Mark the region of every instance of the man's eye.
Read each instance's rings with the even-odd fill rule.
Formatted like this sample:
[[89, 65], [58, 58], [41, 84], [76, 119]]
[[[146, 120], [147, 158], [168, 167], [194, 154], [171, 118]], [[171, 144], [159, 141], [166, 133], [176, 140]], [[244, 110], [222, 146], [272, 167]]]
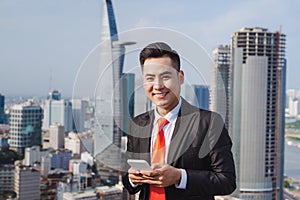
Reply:
[[163, 76], [162, 78], [165, 80], [170, 79], [170, 76]]
[[146, 77], [146, 81], [153, 81], [153, 78], [151, 77]]

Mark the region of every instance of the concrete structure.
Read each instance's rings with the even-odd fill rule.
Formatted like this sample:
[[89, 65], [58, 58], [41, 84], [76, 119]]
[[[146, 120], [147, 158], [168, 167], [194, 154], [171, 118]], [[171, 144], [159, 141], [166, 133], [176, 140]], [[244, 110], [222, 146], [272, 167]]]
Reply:
[[14, 172], [15, 166], [12, 164], [0, 164], [0, 193], [3, 193], [5, 191], [12, 191], [14, 187]]
[[35, 162], [36, 163], [40, 163], [41, 158], [40, 151], [40, 146], [31, 146], [33, 147], [29, 147], [25, 148], [25, 153], [23, 154], [25, 154], [24, 158], [23, 163], [25, 166], [33, 166]]
[[9, 142], [10, 148], [20, 153], [24, 153], [25, 147], [30, 147], [36, 145], [41, 146], [41, 129], [42, 125], [43, 111], [41, 107], [31, 101], [25, 102], [27, 103], [12, 106], [11, 110], [10, 125], [10, 137]]
[[86, 100], [78, 99], [73, 99], [71, 100], [72, 104], [72, 110], [73, 114], [74, 124], [73, 130], [76, 132], [82, 132], [86, 130], [84, 124], [85, 126], [86, 117], [86, 113], [89, 106], [88, 102]]
[[123, 69], [125, 49], [125, 45], [135, 44], [131, 42], [120, 42], [118, 39], [118, 35], [112, 2], [111, 0], [102, 0], [101, 31], [100, 62], [98, 75], [99, 79], [98, 86], [96, 90], [96, 115], [97, 125], [95, 130], [95, 142], [94, 155], [102, 164], [102, 168], [112, 170], [115, 178], [117, 181], [119, 171], [121, 167], [121, 158], [120, 147], [122, 132], [121, 128], [123, 121], [122, 117], [123, 109], [122, 111], [123, 99], [122, 94], [124, 94], [123, 88], [121, 86], [121, 78], [123, 73]]
[[61, 93], [56, 90], [54, 90], [49, 93], [48, 98], [44, 103], [43, 107], [44, 111], [43, 130], [49, 130], [51, 124], [60, 124], [64, 126], [65, 132], [69, 132], [73, 130], [73, 123], [72, 108], [72, 104], [71, 102], [67, 100], [61, 99]]
[[252, 199], [263, 200], [276, 199], [278, 200], [283, 199], [283, 177], [284, 145], [284, 117], [285, 95], [286, 64], [285, 53], [285, 35], [280, 32], [270, 32], [264, 28], [243, 28], [232, 34], [231, 42], [231, 69], [230, 88], [232, 95], [230, 98], [230, 113], [229, 130], [232, 134], [233, 144], [233, 150], [237, 171], [237, 180], [238, 186], [236, 194], [242, 199]]
[[63, 126], [59, 124], [52, 124], [51, 126], [50, 124], [49, 134], [50, 138], [49, 139], [49, 146], [54, 149], [64, 148], [64, 135], [65, 131], [64, 130], [64, 126]]
[[65, 143], [65, 149], [71, 150], [73, 155], [75, 154], [80, 155], [83, 151], [83, 147], [80, 139], [78, 134], [73, 132], [70, 132], [66, 138], [64, 139]]
[[228, 45], [222, 46], [224, 45], [219, 45], [218, 47], [213, 50], [213, 56], [212, 54], [213, 63], [212, 84], [213, 82], [211, 89], [210, 110], [214, 111], [222, 115], [225, 125], [228, 129], [229, 113], [229, 99], [230, 93], [229, 95], [230, 88], [229, 84], [230, 76], [230, 48]]
[[15, 166], [14, 177], [15, 175], [14, 182], [14, 190], [17, 194], [17, 198], [21, 200], [35, 200], [40, 199], [40, 172], [35, 169], [35, 168], [22, 165], [18, 164]]
[[69, 162], [69, 171], [73, 173], [75, 175], [79, 175], [86, 172], [87, 170], [87, 163], [86, 163], [79, 159], [71, 159]]
[[67, 170], [69, 170], [69, 161], [71, 160], [72, 156], [72, 152], [69, 150], [64, 149], [60, 149], [53, 152], [52, 151], [50, 155], [51, 163], [51, 169], [55, 169], [57, 168]]

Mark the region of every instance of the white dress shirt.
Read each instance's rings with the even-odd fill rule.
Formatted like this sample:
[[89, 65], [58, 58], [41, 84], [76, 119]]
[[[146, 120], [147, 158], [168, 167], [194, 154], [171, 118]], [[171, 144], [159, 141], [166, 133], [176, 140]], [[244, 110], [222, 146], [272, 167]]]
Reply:
[[[169, 149], [172, 137], [180, 108], [181, 108], [181, 101], [182, 103], [181, 97], [176, 107], [164, 116], [160, 116], [156, 109], [156, 107], [154, 111], [155, 117], [153, 125], [152, 133], [151, 138], [151, 146], [150, 150], [151, 156], [152, 158], [152, 151], [158, 132], [158, 119], [160, 118], [164, 118], [166, 119], [170, 122], [163, 127], [163, 128], [165, 139], [166, 150], [165, 155], [165, 163], [167, 163], [167, 159], [169, 151]], [[186, 188], [187, 180], [187, 175], [185, 170], [181, 168], [181, 179], [180, 183], [175, 185], [176, 188], [184, 189]]]
[[[170, 122], [162, 128], [164, 132], [166, 149], [165, 156], [165, 163], [167, 163], [167, 159], [172, 136], [174, 131], [176, 122], [181, 105], [182, 100], [180, 98], [179, 102], [176, 107], [164, 116], [160, 116], [158, 113], [156, 107], [154, 111], [155, 116], [151, 137], [151, 146], [150, 150], [151, 156], [152, 158], [152, 151], [154, 144], [156, 138], [158, 133], [158, 119], [160, 118], [164, 118], [166, 119]], [[175, 187], [181, 189], [185, 189], [187, 184], [187, 177], [186, 170], [182, 169], [181, 170], [181, 180], [179, 184], [175, 184]], [[137, 187], [137, 185], [133, 184], [129, 178], [130, 183], [133, 187]]]

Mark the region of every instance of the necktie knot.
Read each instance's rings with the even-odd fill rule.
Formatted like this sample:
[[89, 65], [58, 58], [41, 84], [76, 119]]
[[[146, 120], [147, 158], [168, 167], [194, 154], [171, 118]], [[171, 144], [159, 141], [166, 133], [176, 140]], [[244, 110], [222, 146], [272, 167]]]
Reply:
[[169, 122], [167, 119], [163, 118], [159, 118], [158, 121], [158, 130], [162, 130], [164, 126], [168, 124]]

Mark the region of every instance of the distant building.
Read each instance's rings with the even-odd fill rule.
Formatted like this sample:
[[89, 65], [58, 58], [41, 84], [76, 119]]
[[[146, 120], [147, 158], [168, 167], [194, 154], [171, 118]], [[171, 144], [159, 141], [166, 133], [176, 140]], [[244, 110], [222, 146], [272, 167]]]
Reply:
[[83, 148], [82, 143], [79, 137], [79, 134], [72, 132], [71, 131], [65, 139], [64, 138], [65, 144], [65, 149], [67, 149], [71, 151], [72, 151], [73, 156], [75, 154], [79, 155], [83, 152]]
[[15, 166], [14, 177], [14, 190], [17, 194], [17, 198], [21, 200], [35, 200], [40, 199], [40, 172], [34, 168], [18, 164]]
[[8, 148], [9, 147], [8, 140], [8, 136], [4, 135], [0, 135], [0, 150], [3, 149]]
[[123, 99], [122, 123], [120, 126], [121, 130], [122, 128], [123, 135], [127, 135], [128, 133], [129, 125], [131, 120], [134, 116], [134, 105], [135, 101], [134, 97], [135, 93], [134, 91], [135, 87], [135, 74], [131, 73], [124, 73], [121, 80], [122, 82], [122, 93]]
[[86, 114], [87, 110], [89, 106], [88, 102], [86, 100], [78, 99], [72, 99], [72, 110], [73, 114], [74, 124], [73, 130], [76, 132], [82, 132], [86, 130], [85, 127], [85, 122], [87, 117]]
[[3, 124], [5, 122], [4, 117], [5, 119], [5, 114], [4, 110], [5, 106], [5, 96], [1, 95], [1, 92], [0, 94], [0, 124]]
[[56, 168], [60, 169], [69, 170], [69, 161], [71, 160], [72, 156], [72, 152], [69, 150], [64, 149], [60, 149], [53, 152], [52, 151], [50, 155], [51, 163], [51, 169], [56, 169]]
[[71, 102], [67, 100], [61, 99], [61, 93], [56, 90], [54, 90], [49, 93], [48, 98], [44, 103], [43, 107], [44, 111], [43, 130], [49, 130], [51, 124], [60, 124], [64, 126], [65, 132], [69, 132], [73, 130], [73, 123], [72, 108], [72, 104]]
[[87, 163], [86, 163], [79, 159], [71, 159], [69, 162], [69, 171], [73, 173], [75, 175], [79, 175], [86, 172], [87, 170]]
[[209, 108], [209, 87], [206, 85], [198, 85], [192, 84], [194, 85], [185, 85], [183, 86], [182, 95], [188, 102], [197, 107], [203, 109], [208, 110]]
[[65, 135], [64, 126], [59, 124], [52, 124], [51, 126], [50, 124], [49, 135], [49, 146], [54, 149], [64, 148], [64, 136]]
[[230, 57], [231, 57], [230, 47], [228, 45], [222, 46], [224, 45], [221, 45], [216, 48], [213, 51], [212, 60], [213, 58], [213, 65], [212, 82], [211, 93], [210, 106], [210, 110], [214, 111], [220, 114], [225, 122], [226, 127], [228, 128], [229, 112], [229, 99], [230, 95], [229, 93], [230, 85], [229, 87], [230, 79], [230, 67], [231, 61]]
[[27, 103], [12, 106], [11, 111], [10, 109], [11, 114], [10, 123], [10, 137], [9, 142], [10, 148], [20, 153], [24, 153], [25, 147], [30, 147], [36, 145], [41, 146], [41, 130], [42, 124], [43, 112], [42, 108], [38, 105], [33, 103], [32, 101], [25, 102]]
[[44, 175], [49, 172], [51, 166], [50, 165], [50, 160], [49, 156], [50, 152], [50, 149], [40, 149], [40, 146], [31, 146], [33, 147], [29, 147], [25, 148], [25, 154], [24, 156], [23, 165], [28, 166], [33, 166], [36, 164], [38, 164], [40, 166], [41, 170], [41, 175]]
[[40, 150], [40, 146], [31, 146], [33, 147], [29, 147], [25, 148], [24, 165], [27, 166], [33, 166], [35, 162], [36, 163], [40, 163], [41, 157]]
[[12, 164], [0, 164], [0, 193], [3, 193], [5, 191], [12, 191], [14, 187], [14, 172], [15, 166]]

